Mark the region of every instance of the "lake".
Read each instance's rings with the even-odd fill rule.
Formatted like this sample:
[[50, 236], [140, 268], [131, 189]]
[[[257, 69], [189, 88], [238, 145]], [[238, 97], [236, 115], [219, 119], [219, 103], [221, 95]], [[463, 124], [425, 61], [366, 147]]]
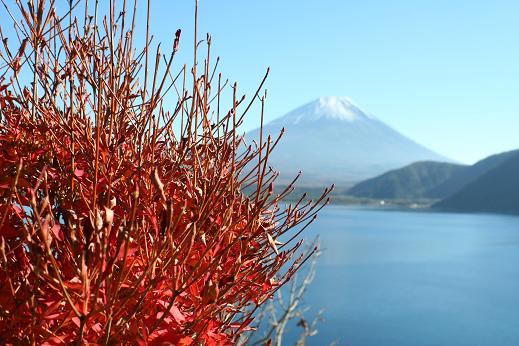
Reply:
[[[445, 345], [467, 346], [488, 345], [519, 345], [519, 217], [502, 215], [442, 213], [371, 209], [345, 206], [329, 206], [321, 212], [317, 221], [305, 234], [306, 240], [320, 234], [323, 253], [319, 260], [317, 275], [306, 295], [305, 304], [324, 309], [325, 320], [318, 325], [319, 333], [308, 339], [309, 345], [327, 345], [334, 341], [341, 345], [364, 346], [396, 346]], [[299, 331], [294, 326], [289, 333], [286, 344], [292, 344]]]

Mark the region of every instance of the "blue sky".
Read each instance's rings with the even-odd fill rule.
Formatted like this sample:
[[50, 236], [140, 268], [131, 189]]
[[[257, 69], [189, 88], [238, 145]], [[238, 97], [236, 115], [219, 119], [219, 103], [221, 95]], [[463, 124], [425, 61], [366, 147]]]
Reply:
[[[519, 1], [414, 0], [316, 1], [275, 0], [253, 1], [223, 1], [199, 0], [200, 33], [212, 33], [214, 53], [222, 57], [222, 72], [232, 81], [237, 81], [242, 92], [252, 95], [267, 66], [272, 69], [268, 84], [267, 120], [280, 116], [298, 106], [323, 95], [349, 96], [363, 108], [411, 138], [443, 154], [462, 162], [471, 163], [490, 154], [519, 147]], [[168, 1], [153, 1], [152, 29], [163, 40], [178, 27], [184, 29], [183, 49], [191, 49], [193, 1], [180, 0]], [[257, 117], [251, 115], [244, 128], [249, 129], [257, 125]]]
[[[322, 0], [318, 1], [274, 0], [253, 1], [233, 0], [199, 0], [200, 39], [209, 31], [213, 38], [213, 54], [221, 57], [221, 72], [232, 81], [237, 81], [241, 92], [252, 96], [267, 67], [272, 67], [267, 86], [266, 121], [271, 120], [311, 100], [327, 95], [349, 96], [361, 107], [409, 137], [442, 154], [465, 163], [471, 163], [488, 155], [519, 147], [519, 1], [515, 0], [377, 0]], [[152, 0], [151, 30], [166, 47], [170, 46], [176, 29], [181, 27], [183, 35], [177, 67], [189, 62], [192, 49], [194, 0]], [[244, 123], [244, 130], [250, 130], [260, 124], [257, 109]], [[145, 24], [145, 15], [141, 12], [139, 22], [141, 34]], [[0, 12], [3, 20], [6, 12]], [[147, 1], [139, 0], [142, 6]]]

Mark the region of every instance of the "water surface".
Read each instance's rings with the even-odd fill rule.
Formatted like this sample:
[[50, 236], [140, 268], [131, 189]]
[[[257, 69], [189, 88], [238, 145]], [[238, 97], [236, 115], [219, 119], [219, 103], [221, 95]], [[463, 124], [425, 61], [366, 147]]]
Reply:
[[[340, 345], [367, 346], [396, 346], [445, 345], [469, 346], [486, 345], [519, 345], [519, 217], [502, 215], [460, 214], [402, 211], [389, 211], [341, 206], [331, 206], [322, 211], [318, 220], [305, 235], [307, 239], [320, 233], [323, 252], [319, 262], [317, 275], [306, 296], [306, 303], [316, 308], [324, 307], [326, 321], [319, 324], [319, 334], [308, 340], [310, 345], [326, 345], [335, 340]], [[293, 328], [287, 341], [292, 341], [299, 331]]]

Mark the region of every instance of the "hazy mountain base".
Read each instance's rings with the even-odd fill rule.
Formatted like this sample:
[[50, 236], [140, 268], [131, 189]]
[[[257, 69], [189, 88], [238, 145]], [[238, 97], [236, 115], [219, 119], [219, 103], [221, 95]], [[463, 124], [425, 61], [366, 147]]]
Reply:
[[[438, 199], [421, 198], [399, 199], [384, 199], [360, 197], [350, 195], [346, 192], [350, 189], [346, 187], [337, 187], [329, 195], [331, 204], [344, 205], [357, 205], [383, 208], [388, 209], [395, 207], [400, 208], [421, 209], [428, 208], [440, 200]], [[314, 200], [321, 196], [323, 189], [322, 187], [296, 187], [294, 192], [289, 198], [285, 199], [288, 202], [292, 202], [297, 201], [306, 192], [306, 198]], [[274, 193], [278, 193], [284, 190], [286, 186], [276, 186]]]

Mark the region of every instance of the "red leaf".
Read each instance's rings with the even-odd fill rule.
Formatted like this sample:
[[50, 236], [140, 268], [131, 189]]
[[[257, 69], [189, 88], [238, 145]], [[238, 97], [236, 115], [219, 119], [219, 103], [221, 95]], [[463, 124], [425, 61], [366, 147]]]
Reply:
[[74, 171], [74, 175], [77, 177], [82, 177], [84, 174], [84, 170], [79, 169], [75, 169]]
[[52, 226], [51, 230], [56, 238], [61, 241], [65, 240], [63, 234], [61, 230], [60, 224], [57, 223]]
[[[175, 321], [179, 324], [183, 323], [186, 319], [184, 315], [174, 303], [173, 305], [169, 311], [170, 313], [173, 317]], [[165, 308], [167, 308], [169, 304], [170, 303], [162, 300], [159, 300], [158, 303]], [[160, 318], [160, 317], [161, 316], [157, 317]]]
[[80, 326], [80, 319], [77, 317], [72, 317], [72, 319], [71, 319], [74, 324], [79, 328]]

